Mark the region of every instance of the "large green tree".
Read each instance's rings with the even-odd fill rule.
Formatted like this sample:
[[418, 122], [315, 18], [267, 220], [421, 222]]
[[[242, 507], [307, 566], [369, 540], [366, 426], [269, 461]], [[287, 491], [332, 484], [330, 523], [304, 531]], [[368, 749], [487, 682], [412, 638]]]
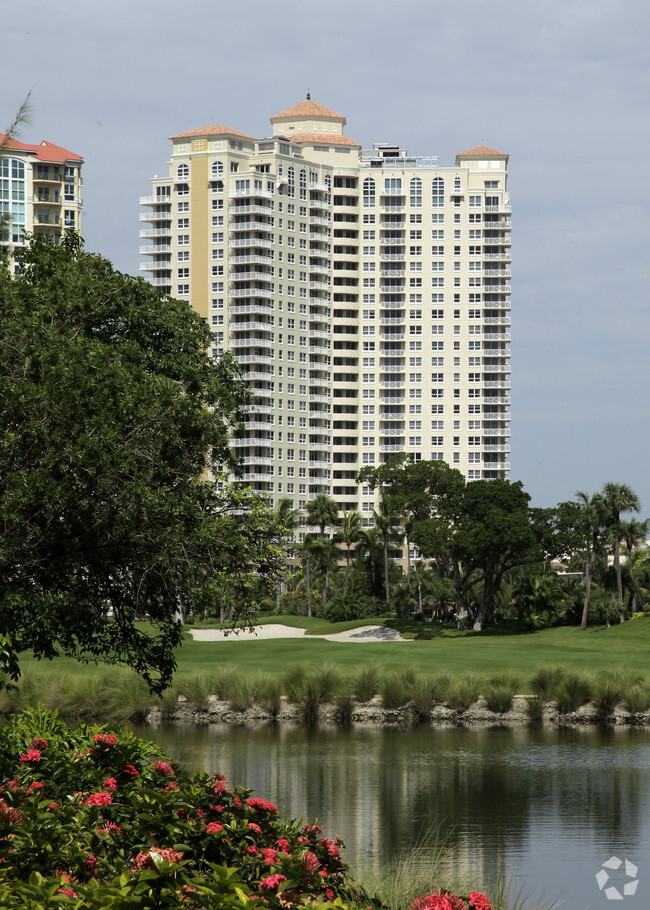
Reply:
[[[107, 260], [85, 252], [77, 236], [67, 236], [60, 247], [36, 238], [18, 255], [20, 270], [16, 277], [0, 273], [0, 633], [8, 636], [14, 658], [27, 649], [46, 659], [62, 654], [129, 664], [159, 691], [169, 683], [175, 665], [174, 650], [183, 637], [179, 616], [183, 610], [199, 610], [217, 599], [219, 590], [244, 591], [251, 572], [272, 577], [282, 551], [282, 530], [263, 503], [244, 490], [232, 490], [225, 482], [225, 474], [236, 467], [228, 440], [248, 397], [231, 359], [210, 360], [207, 351], [211, 338], [208, 325], [184, 303], [164, 297], [148, 283], [116, 272]], [[224, 472], [218, 484], [207, 473], [208, 464], [220, 464]], [[146, 629], [134, 622], [139, 616], [150, 620]]]

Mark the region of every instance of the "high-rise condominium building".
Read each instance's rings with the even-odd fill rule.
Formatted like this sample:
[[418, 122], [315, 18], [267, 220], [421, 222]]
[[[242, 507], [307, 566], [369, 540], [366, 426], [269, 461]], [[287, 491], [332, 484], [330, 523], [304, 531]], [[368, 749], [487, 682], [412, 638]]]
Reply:
[[0, 244], [13, 248], [24, 244], [26, 234], [35, 233], [46, 235], [58, 243], [64, 230], [71, 229], [80, 230], [82, 205], [81, 192], [82, 185], [81, 170], [83, 159], [79, 155], [44, 140], [38, 146], [11, 140], [5, 141], [5, 136], [0, 134], [0, 215], [8, 219], [7, 236], [0, 236]]
[[367, 149], [343, 134], [346, 118], [308, 99], [270, 118], [274, 135], [259, 139], [222, 125], [207, 126], [174, 135], [168, 178], [153, 178], [153, 195], [143, 198], [142, 237], [153, 241], [139, 250], [147, 259], [140, 265], [165, 292], [188, 301], [213, 327], [213, 355], [230, 350], [240, 365], [255, 398], [244, 437], [233, 442], [244, 467], [244, 480], [276, 503], [286, 496], [300, 509], [320, 492], [332, 495], [342, 511], [357, 508], [371, 523], [373, 492], [355, 483], [357, 472], [365, 465], [379, 465], [397, 452], [411, 452], [415, 459], [444, 460], [472, 479], [505, 477], [508, 471], [510, 404], [510, 209], [506, 184], [507, 154], [482, 145], [456, 155], [455, 167], [440, 167], [436, 158], [411, 156], [404, 148], [381, 143]]

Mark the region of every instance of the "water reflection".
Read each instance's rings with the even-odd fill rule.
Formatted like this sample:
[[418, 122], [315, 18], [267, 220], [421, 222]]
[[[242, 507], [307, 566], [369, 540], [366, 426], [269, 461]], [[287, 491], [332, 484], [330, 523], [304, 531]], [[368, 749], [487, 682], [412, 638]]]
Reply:
[[562, 893], [564, 906], [573, 910], [611, 906], [595, 882], [601, 864], [614, 853], [639, 865], [641, 879], [636, 897], [625, 898], [624, 910], [635, 910], [650, 905], [650, 861], [643, 867], [650, 843], [650, 739], [646, 730], [465, 730], [432, 728], [413, 731], [366, 728], [339, 729], [322, 726], [311, 731], [285, 726], [252, 728], [206, 727], [147, 728], [140, 731], [194, 770], [223, 771], [231, 784], [241, 784], [270, 799], [292, 817], [318, 818], [326, 832], [344, 837], [348, 862], [380, 866], [416, 844], [422, 833], [440, 828], [452, 845], [455, 868], [486, 884], [503, 874], [535, 894], [545, 893], [550, 899]]

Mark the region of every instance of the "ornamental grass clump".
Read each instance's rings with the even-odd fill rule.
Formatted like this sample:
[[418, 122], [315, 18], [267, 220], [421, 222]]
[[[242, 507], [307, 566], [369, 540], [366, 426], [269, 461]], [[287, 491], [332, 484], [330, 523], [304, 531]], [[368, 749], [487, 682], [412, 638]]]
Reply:
[[565, 676], [567, 671], [562, 667], [545, 665], [538, 668], [531, 680], [531, 689], [534, 695], [538, 695], [544, 702], [550, 701], [555, 699], [557, 690]]
[[617, 706], [621, 700], [623, 692], [622, 680], [610, 672], [605, 672], [594, 681], [592, 689], [591, 699], [597, 714], [601, 720], [611, 719]]
[[514, 698], [521, 686], [521, 679], [517, 674], [508, 670], [489, 678], [487, 685], [483, 687], [483, 695], [487, 706], [489, 710], [499, 713], [506, 713], [512, 709]]
[[627, 713], [633, 715], [645, 713], [650, 709], [650, 687], [646, 684], [637, 684], [629, 687], [623, 692], [621, 702]]
[[379, 690], [381, 671], [378, 665], [369, 665], [358, 670], [352, 681], [352, 690], [355, 697], [359, 702], [365, 703], [370, 702]]
[[453, 680], [446, 693], [445, 700], [449, 707], [459, 712], [466, 712], [478, 700], [481, 690], [481, 685], [479, 677], [473, 673], [469, 672]]
[[415, 674], [412, 669], [407, 667], [401, 672], [388, 674], [382, 679], [379, 690], [383, 705], [387, 710], [396, 709], [404, 706], [412, 700], [415, 681]]
[[182, 679], [177, 682], [177, 690], [186, 700], [198, 710], [206, 710], [209, 706], [211, 700], [218, 690], [218, 683], [215, 678], [207, 674], [198, 674], [198, 675]]
[[559, 714], [565, 714], [577, 711], [581, 707], [590, 701], [592, 690], [592, 682], [586, 674], [574, 671], [567, 671], [557, 687], [555, 694]]
[[282, 682], [279, 677], [268, 673], [259, 673], [253, 678], [254, 701], [275, 718], [279, 714], [282, 704]]

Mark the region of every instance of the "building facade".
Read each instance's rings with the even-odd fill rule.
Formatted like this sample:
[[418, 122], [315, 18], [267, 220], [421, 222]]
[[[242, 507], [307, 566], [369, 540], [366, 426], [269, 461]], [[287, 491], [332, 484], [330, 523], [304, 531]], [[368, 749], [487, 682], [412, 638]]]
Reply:
[[72, 229], [81, 232], [82, 184], [81, 170], [83, 163], [81, 156], [44, 140], [38, 146], [10, 140], [0, 133], [0, 216], [7, 219], [8, 235], [0, 238], [0, 242], [11, 249], [23, 245], [27, 234], [44, 234], [59, 243], [64, 230]]
[[358, 509], [370, 525], [375, 500], [373, 492], [355, 483], [357, 472], [366, 465], [379, 465], [395, 454], [408, 451], [417, 459], [444, 460], [471, 479], [506, 478], [509, 469], [510, 401], [510, 207], [506, 184], [508, 155], [483, 145], [458, 154], [454, 166], [441, 167], [435, 158], [413, 157], [400, 147], [380, 143], [367, 150], [344, 134], [345, 118], [309, 99], [272, 117], [272, 136], [259, 139], [218, 124], [174, 135], [168, 177], [153, 179], [153, 194], [140, 200], [145, 207], [141, 269], [166, 293], [188, 301], [212, 325], [214, 357], [229, 350], [239, 362], [255, 399], [243, 438], [234, 441], [248, 485], [267, 494], [274, 504], [287, 497], [300, 509], [319, 493], [329, 493], [343, 511]]

